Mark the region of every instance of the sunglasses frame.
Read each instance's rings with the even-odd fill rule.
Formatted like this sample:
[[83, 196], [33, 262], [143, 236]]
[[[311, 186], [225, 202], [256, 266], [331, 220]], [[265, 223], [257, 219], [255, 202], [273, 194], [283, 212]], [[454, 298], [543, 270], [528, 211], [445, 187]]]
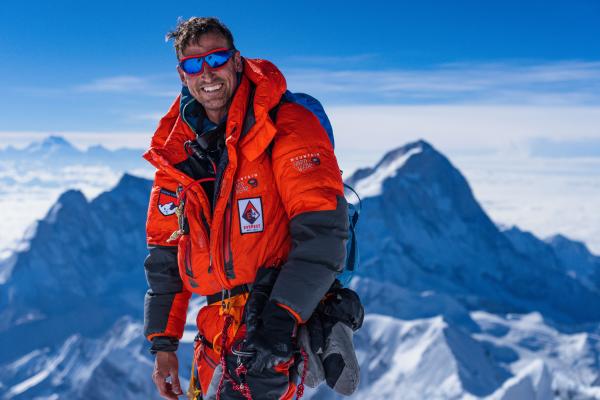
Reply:
[[[196, 76], [200, 75], [204, 72], [205, 64], [212, 70], [217, 70], [221, 68], [227, 64], [237, 50], [236, 49], [222, 48], [218, 48], [207, 52], [199, 54], [193, 55], [188, 56], [183, 58], [179, 61], [178, 65], [185, 74], [189, 76]], [[216, 53], [219, 52], [229, 52], [229, 57], [226, 62], [221, 65], [216, 67], [212, 67], [206, 62], [205, 57], [212, 54]], [[202, 58], [201, 68], [199, 72], [193, 73], [189, 73], [183, 68], [183, 64], [186, 60], [193, 59], [197, 59]]]

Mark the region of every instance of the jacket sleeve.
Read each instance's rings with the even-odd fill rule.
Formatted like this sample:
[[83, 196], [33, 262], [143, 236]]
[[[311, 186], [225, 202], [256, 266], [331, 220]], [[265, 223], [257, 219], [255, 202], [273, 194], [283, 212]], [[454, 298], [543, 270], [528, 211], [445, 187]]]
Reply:
[[149, 253], [144, 263], [146, 276], [149, 288], [145, 296], [144, 311], [144, 335], [153, 342], [152, 351], [162, 350], [173, 351], [177, 348], [178, 340], [182, 337], [191, 293], [185, 289], [178, 270], [176, 242], [167, 242], [171, 234], [178, 228], [177, 217], [174, 213], [170, 203], [176, 204], [176, 184], [169, 178], [163, 175], [159, 171], [156, 175], [150, 198], [146, 228]]
[[330, 142], [325, 131], [317, 119], [311, 112], [296, 104], [288, 103], [281, 106], [277, 119], [277, 132], [272, 149], [273, 168], [277, 185], [287, 214], [290, 219], [290, 233], [292, 241], [292, 248], [272, 291], [271, 299], [291, 313], [300, 322], [306, 321], [311, 315], [319, 302], [330, 287], [338, 273], [343, 269], [346, 253], [346, 241], [348, 237], [348, 227], [347, 204], [344, 197], [341, 173]]

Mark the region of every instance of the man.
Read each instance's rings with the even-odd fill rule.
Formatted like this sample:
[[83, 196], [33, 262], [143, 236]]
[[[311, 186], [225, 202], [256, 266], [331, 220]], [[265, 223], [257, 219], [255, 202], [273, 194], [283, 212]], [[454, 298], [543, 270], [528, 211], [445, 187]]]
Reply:
[[167, 37], [173, 40], [179, 63], [177, 68], [183, 87], [180, 95], [160, 122], [145, 158], [157, 168], [148, 211], [147, 236], [149, 251], [145, 266], [149, 288], [145, 301], [145, 335], [152, 343], [151, 350], [156, 356], [153, 380], [163, 398], [174, 399], [183, 393], [179, 382], [176, 350], [184, 329], [187, 307], [192, 292], [206, 297], [207, 305], [198, 312], [195, 354], [200, 391], [205, 398], [238, 399], [292, 399], [296, 386], [293, 366], [297, 327], [309, 318], [343, 266], [347, 233], [347, 210], [339, 168], [326, 132], [312, 113], [298, 104], [281, 102], [286, 86], [284, 77], [274, 65], [264, 60], [244, 59], [235, 47], [232, 33], [215, 18], [192, 18], [181, 22]]

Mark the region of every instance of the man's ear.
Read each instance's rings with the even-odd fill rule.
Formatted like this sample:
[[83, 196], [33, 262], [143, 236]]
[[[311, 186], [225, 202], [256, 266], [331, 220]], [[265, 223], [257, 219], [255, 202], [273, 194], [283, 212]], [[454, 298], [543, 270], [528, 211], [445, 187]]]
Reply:
[[236, 52], [233, 57], [234, 65], [235, 72], [242, 72], [243, 70], [243, 66], [242, 59], [241, 55], [239, 51], [236, 51]]
[[182, 84], [183, 86], [187, 86], [186, 80], [186, 76], [184, 71], [179, 67], [181, 66], [177, 66], [177, 70]]

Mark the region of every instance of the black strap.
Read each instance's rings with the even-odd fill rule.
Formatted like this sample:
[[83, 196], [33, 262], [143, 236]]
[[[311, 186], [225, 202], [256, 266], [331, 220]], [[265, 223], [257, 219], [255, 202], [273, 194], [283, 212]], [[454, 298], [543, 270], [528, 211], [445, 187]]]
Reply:
[[194, 341], [199, 341], [203, 343], [204, 345], [205, 346], [211, 349], [213, 349], [213, 345], [211, 342], [198, 332], [195, 337]]
[[250, 285], [245, 284], [234, 287], [234, 288], [230, 290], [224, 290], [223, 292], [219, 292], [211, 295], [206, 296], [207, 301], [207, 305], [213, 304], [221, 301], [241, 294], [250, 292]]

